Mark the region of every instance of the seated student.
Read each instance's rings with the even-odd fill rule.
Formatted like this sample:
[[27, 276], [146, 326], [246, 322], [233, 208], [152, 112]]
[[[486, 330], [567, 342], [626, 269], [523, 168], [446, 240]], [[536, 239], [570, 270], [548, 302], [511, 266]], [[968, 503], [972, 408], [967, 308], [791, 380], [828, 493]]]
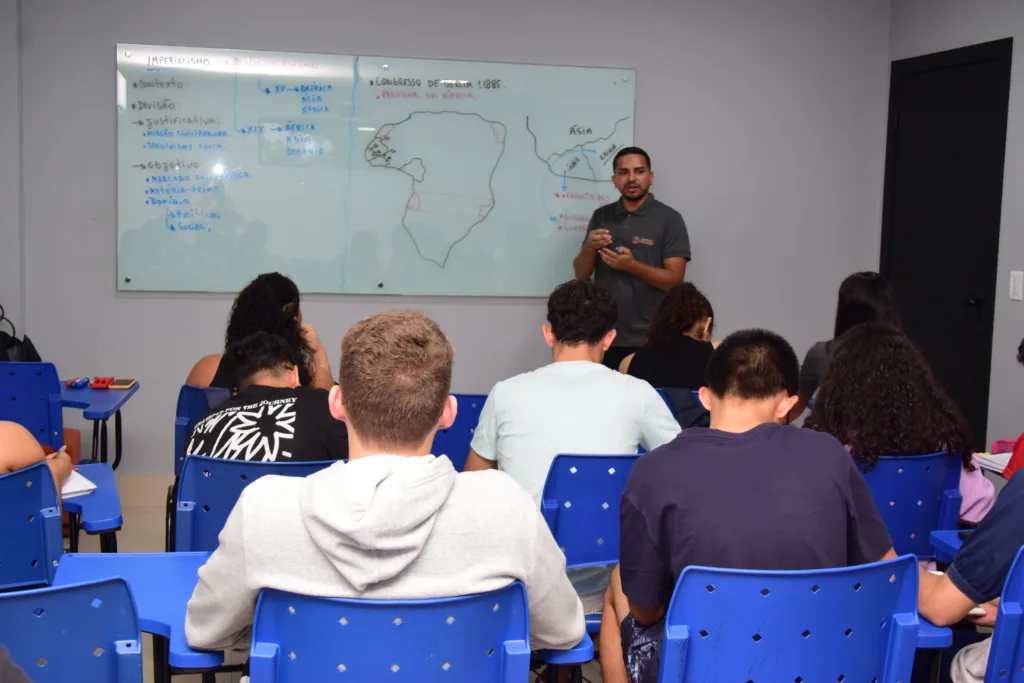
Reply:
[[40, 462], [46, 462], [53, 476], [58, 494], [72, 473], [72, 463], [67, 453], [62, 451], [45, 456], [43, 448], [28, 429], [17, 423], [0, 420], [0, 475], [7, 474], [30, 466]]
[[692, 283], [683, 282], [669, 290], [655, 313], [647, 333], [645, 344], [636, 352], [624, 358], [619, 367], [619, 371], [646, 381], [656, 388], [686, 388], [696, 390], [703, 386], [706, 367], [717, 343], [710, 341], [714, 314], [710, 302]]
[[648, 383], [622, 374], [601, 365], [603, 357], [615, 337], [616, 306], [610, 294], [601, 286], [586, 280], [573, 280], [559, 285], [549, 297], [547, 321], [541, 329], [546, 342], [552, 349], [552, 364], [497, 383], [485, 401], [464, 470], [498, 469], [508, 473], [539, 502], [550, 464], [558, 453], [603, 454], [636, 453], [638, 444], [649, 450], [673, 439], [681, 430], [664, 401]]
[[899, 327], [900, 321], [892, 289], [887, 280], [879, 273], [867, 271], [851, 274], [841, 284], [838, 295], [833, 338], [829, 341], [822, 341], [815, 344], [808, 351], [800, 369], [800, 400], [795, 409], [793, 418], [800, 415], [816, 392], [826, 371], [835, 344], [844, 333], [856, 325], [867, 322], [880, 322]]
[[[994, 626], [998, 611], [996, 601], [1000, 595], [1011, 566], [1024, 540], [1024, 474], [1017, 473], [1004, 487], [992, 509], [962, 546], [944, 575], [938, 577], [922, 569], [919, 579], [919, 613], [932, 623], [941, 626], [956, 624], [967, 617], [969, 611], [980, 604], [985, 608], [987, 614], [969, 619], [980, 626]], [[990, 638], [961, 649], [953, 659], [950, 675], [954, 683], [980, 683], [984, 680], [991, 643]]]
[[831, 360], [812, 412], [805, 422], [806, 427], [830, 434], [846, 445], [855, 460], [869, 466], [881, 455], [923, 455], [946, 450], [962, 458], [960, 486], [962, 497], [960, 516], [963, 521], [975, 524], [993, 507], [994, 486], [974, 464], [971, 431], [965, 419], [934, 376], [927, 362], [911, 341], [899, 329], [880, 323], [864, 323], [846, 332], [834, 347]]
[[348, 441], [345, 423], [332, 417], [327, 390], [300, 386], [299, 372], [303, 362], [302, 352], [282, 338], [259, 332], [231, 344], [225, 355], [226, 362], [239, 373], [233, 384], [239, 392], [197, 420], [190, 437], [186, 453], [221, 458], [263, 462], [337, 460], [347, 458]]
[[[230, 313], [225, 338], [225, 350], [234, 342], [258, 332], [264, 332], [284, 338], [295, 348], [302, 351], [306, 360], [299, 368], [301, 385], [329, 390], [334, 383], [327, 355], [314, 327], [303, 323], [298, 288], [291, 279], [279, 273], [262, 273], [237, 294]], [[186, 384], [201, 387], [215, 387], [235, 390], [234, 380], [237, 372], [221, 354], [206, 355], [196, 363], [186, 379]]]
[[189, 646], [202, 649], [245, 648], [259, 590], [267, 588], [321, 596], [390, 599], [413, 599], [465, 595], [497, 589], [521, 579], [528, 592], [531, 642], [534, 648], [570, 649], [580, 641], [585, 629], [582, 607], [565, 574], [565, 560], [533, 500], [506, 475], [496, 472], [458, 474], [447, 457], [429, 455], [435, 431], [452, 425], [458, 408], [449, 394], [454, 351], [438, 325], [419, 312], [391, 311], [369, 317], [352, 326], [343, 339], [340, 385], [330, 390], [331, 413], [349, 424], [349, 460], [305, 478], [266, 476], [246, 487], [219, 537], [220, 545], [199, 572], [199, 582], [188, 605], [185, 632]]
[[735, 332], [724, 340], [711, 358], [700, 398], [711, 411], [711, 428], [685, 430], [672, 442], [641, 457], [633, 469], [621, 502], [620, 577], [613, 576], [606, 599], [601, 632], [601, 661], [605, 683], [620, 683], [628, 679], [622, 653], [624, 649], [632, 683], [657, 681], [662, 621], [678, 578], [687, 565], [769, 570], [794, 570], [842, 567], [895, 557], [889, 535], [863, 479], [842, 444], [829, 435], [782, 425], [797, 399], [798, 359], [789, 344], [776, 334], [761, 330]]
[[[1011, 456], [1002, 474], [1004, 478], [1009, 479], [1019, 470], [1024, 468], [1024, 434], [1021, 434], [1016, 441], [1012, 450]], [[1019, 364], [1024, 364], [1024, 340], [1022, 340], [1018, 348], [1016, 357]]]

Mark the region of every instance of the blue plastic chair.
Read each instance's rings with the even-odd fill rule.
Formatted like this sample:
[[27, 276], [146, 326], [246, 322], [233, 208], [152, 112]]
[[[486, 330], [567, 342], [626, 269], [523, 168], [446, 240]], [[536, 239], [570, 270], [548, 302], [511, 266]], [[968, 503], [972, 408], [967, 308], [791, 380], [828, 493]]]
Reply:
[[1001, 597], [999, 611], [986, 670], [985, 683], [1021, 683], [1024, 679], [1024, 546], [1018, 552], [1006, 579]]
[[15, 422], [22, 425], [31, 432], [39, 443], [57, 450], [64, 446], [61, 395], [61, 384], [55, 367], [52, 363], [2, 362], [0, 366], [0, 420]]
[[0, 476], [0, 590], [21, 589], [48, 585], [52, 582], [56, 567], [63, 552], [62, 523], [54, 481], [49, 467], [43, 462]]
[[[620, 535], [620, 500], [633, 466], [640, 456], [636, 454], [601, 455], [559, 454], [552, 461], [542, 494], [541, 512], [556, 541], [565, 554], [568, 570], [619, 563]], [[600, 615], [587, 615], [587, 631], [594, 634], [600, 630]]]
[[267, 475], [305, 477], [332, 465], [336, 461], [294, 462], [252, 462], [188, 455], [179, 478], [174, 524], [174, 544], [172, 550], [181, 552], [198, 551], [212, 552], [218, 545], [218, 536], [244, 488], [256, 480]]
[[0, 640], [9, 650], [12, 658], [35, 683], [65, 683], [69, 681], [88, 681], [92, 683], [139, 683], [143, 680], [140, 625], [135, 604], [127, 584], [122, 578], [111, 578], [98, 581], [12, 593], [0, 594]]
[[481, 411], [487, 398], [487, 394], [452, 394], [457, 398], [458, 406], [456, 420], [450, 428], [437, 431], [432, 446], [431, 452], [436, 456], [446, 455], [451, 461], [456, 471], [462, 471], [465, 465], [473, 435], [479, 421]]
[[897, 683], [910, 680], [919, 626], [917, 613], [918, 571], [916, 557], [906, 556], [890, 561], [839, 569], [785, 572], [687, 567], [681, 574], [668, 609], [661, 656], [660, 683], [723, 681], [820, 681]]
[[251, 683], [281, 683], [332, 680], [344, 674], [339, 680], [368, 681], [394, 680], [419, 682], [433, 680], [516, 683], [527, 681], [530, 663], [529, 618], [525, 588], [519, 581], [492, 592], [458, 597], [417, 600], [382, 600], [319, 598], [263, 589], [256, 605], [249, 664]]
[[209, 411], [222, 403], [230, 397], [230, 391], [226, 389], [209, 387], [205, 388], [188, 385], [184, 385], [180, 388], [177, 404], [175, 424], [175, 457], [174, 470], [175, 476], [179, 476], [185, 459], [188, 440], [195, 423]]
[[935, 557], [931, 539], [931, 531], [957, 528], [962, 498], [959, 489], [961, 466], [961, 457], [943, 452], [918, 456], [881, 457], [869, 468], [862, 465], [860, 468], [877, 507], [892, 537], [895, 550], [898, 554], [913, 554], [923, 559]]

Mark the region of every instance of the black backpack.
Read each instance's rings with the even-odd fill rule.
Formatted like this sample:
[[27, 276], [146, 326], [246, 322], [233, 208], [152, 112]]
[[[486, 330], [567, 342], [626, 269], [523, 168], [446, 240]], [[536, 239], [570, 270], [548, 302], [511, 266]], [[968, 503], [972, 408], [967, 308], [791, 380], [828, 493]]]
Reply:
[[693, 394], [690, 389], [662, 388], [661, 390], [665, 396], [673, 414], [682, 429], [687, 429], [693, 427], [710, 427], [710, 414]]
[[0, 304], [0, 324], [5, 322], [11, 327], [11, 334], [0, 329], [0, 362], [41, 362], [42, 358], [27, 335], [19, 340], [16, 335], [16, 329], [12, 321], [6, 318], [4, 309]]

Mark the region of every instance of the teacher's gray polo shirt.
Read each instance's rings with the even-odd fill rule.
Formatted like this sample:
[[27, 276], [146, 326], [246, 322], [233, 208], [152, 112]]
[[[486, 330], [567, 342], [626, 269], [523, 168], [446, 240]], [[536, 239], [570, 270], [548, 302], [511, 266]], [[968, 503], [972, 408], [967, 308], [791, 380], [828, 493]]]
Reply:
[[[667, 258], [680, 257], [690, 260], [691, 253], [687, 229], [680, 213], [656, 199], [652, 193], [636, 212], [626, 212], [621, 200], [601, 207], [594, 212], [587, 230], [607, 229], [613, 238], [612, 247], [624, 246], [630, 249], [635, 259], [640, 263], [661, 268]], [[618, 310], [617, 334], [613, 346], [638, 347], [644, 342], [649, 324], [664, 294], [632, 274], [610, 268], [598, 256], [593, 279], [610, 291]]]

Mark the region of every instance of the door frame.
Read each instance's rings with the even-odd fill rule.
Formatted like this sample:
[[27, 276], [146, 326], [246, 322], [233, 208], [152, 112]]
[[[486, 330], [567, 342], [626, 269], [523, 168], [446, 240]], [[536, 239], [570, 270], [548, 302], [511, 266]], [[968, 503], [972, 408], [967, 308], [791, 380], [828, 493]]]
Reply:
[[[1013, 37], [1002, 39], [891, 62], [884, 180], [879, 272], [888, 279], [891, 269], [891, 245], [893, 228], [892, 211], [892, 200], [895, 165], [896, 132], [898, 128], [898, 106], [902, 77], [921, 72], [970, 65], [984, 62], [1005, 60], [1009, 68], [1012, 64]], [[1000, 179], [1000, 195], [1002, 196], [1005, 173], [1005, 153], [1004, 149], [1004, 177]], [[996, 289], [998, 289], [998, 269], [996, 275]], [[1010, 116], [1007, 111], [1007, 125]], [[1004, 127], [1004, 139], [1007, 132]]]

